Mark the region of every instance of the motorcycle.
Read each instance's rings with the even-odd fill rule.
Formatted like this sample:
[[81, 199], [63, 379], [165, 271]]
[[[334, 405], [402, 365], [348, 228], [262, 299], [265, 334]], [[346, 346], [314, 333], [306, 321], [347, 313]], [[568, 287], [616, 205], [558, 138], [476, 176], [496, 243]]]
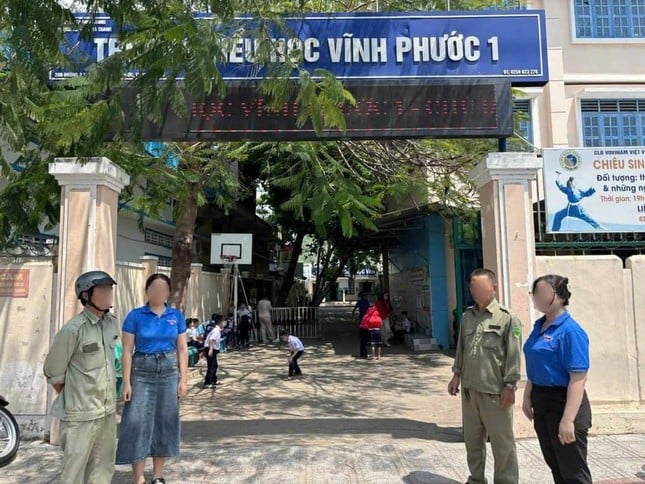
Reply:
[[4, 397], [0, 395], [0, 467], [4, 467], [15, 459], [18, 449], [20, 440], [20, 433], [18, 425], [14, 417], [7, 408], [9, 402]]

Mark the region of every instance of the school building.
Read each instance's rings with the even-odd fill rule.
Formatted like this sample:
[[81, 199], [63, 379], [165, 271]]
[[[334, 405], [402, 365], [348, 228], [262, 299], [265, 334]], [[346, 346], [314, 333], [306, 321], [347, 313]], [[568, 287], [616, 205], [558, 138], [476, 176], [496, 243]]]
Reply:
[[[645, 146], [645, 65], [641, 60], [645, 51], [645, 0], [532, 0], [522, 3], [524, 8], [545, 10], [549, 81], [545, 86], [519, 87], [514, 100], [514, 110], [521, 114], [516, 130], [517, 138], [509, 141], [508, 150], [540, 153], [543, 148], [621, 146]], [[454, 344], [456, 322], [464, 307], [471, 304], [467, 280], [469, 272], [483, 264], [480, 221], [457, 218], [444, 213], [429, 202], [418, 207], [396, 207], [380, 221], [380, 227], [397, 235], [387, 250], [390, 292], [400, 308], [406, 310], [422, 327], [422, 331], [436, 339], [436, 343], [446, 348]], [[535, 253], [539, 256], [613, 254], [625, 261], [630, 255], [645, 253], [645, 238], [642, 233], [583, 234], [546, 234], [546, 228], [542, 175], [538, 173], [537, 180], [530, 183], [529, 191], [533, 206]]]

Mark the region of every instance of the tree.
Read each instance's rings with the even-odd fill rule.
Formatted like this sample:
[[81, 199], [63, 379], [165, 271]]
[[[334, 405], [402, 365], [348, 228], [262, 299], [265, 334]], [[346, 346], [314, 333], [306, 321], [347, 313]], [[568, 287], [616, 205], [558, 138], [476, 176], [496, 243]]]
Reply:
[[[397, 140], [393, 141], [344, 141], [333, 143], [265, 143], [252, 146], [249, 160], [259, 159], [265, 167], [265, 188], [268, 195], [266, 201], [273, 207], [272, 221], [280, 226], [292, 246], [292, 256], [278, 299], [278, 304], [283, 304], [292, 284], [296, 265], [302, 252], [302, 243], [307, 235], [311, 235], [313, 242], [308, 249], [318, 269], [315, 293], [311, 304], [319, 304], [340, 275], [356, 266], [356, 260], [369, 244], [365, 239], [377, 230], [376, 222], [387, 206], [382, 202], [388, 198], [409, 198], [411, 202], [423, 205], [430, 202], [441, 206], [442, 212], [463, 216], [475, 210], [476, 191], [468, 179], [468, 171], [494, 147], [494, 142], [486, 140]], [[421, 200], [410, 196], [416, 192], [423, 194]]]
[[347, 238], [338, 233], [337, 235], [325, 238], [314, 236], [307, 248], [308, 254], [314, 262], [316, 273], [314, 288], [311, 302], [311, 306], [318, 306], [322, 302], [338, 279], [347, 272], [350, 278], [354, 279], [358, 271], [370, 265], [374, 266], [374, 254], [369, 250], [365, 249], [364, 241], [359, 237]]
[[[299, 104], [300, 124], [310, 120], [314, 127], [345, 127], [341, 107], [354, 99], [335, 78], [320, 70], [317, 80], [301, 67], [300, 57], [281, 64], [271, 59], [276, 49], [269, 26], [287, 31], [281, 13], [320, 11], [429, 10], [446, 7], [446, 1], [370, 0], [309, 1], [207, 0], [154, 2], [147, 0], [84, 0], [74, 4], [89, 12], [106, 12], [120, 27], [119, 43], [129, 47], [92, 66], [84, 77], [50, 84], [48, 74], [53, 67], [74, 65], [74, 52], [60, 52], [64, 28], [79, 29], [87, 39], [91, 34], [92, 24], [79, 25], [69, 8], [61, 6], [57, 0], [5, 0], [0, 10], [0, 28], [7, 33], [0, 77], [0, 138], [23, 158], [24, 170], [20, 173], [10, 172], [5, 155], [2, 168], [10, 183], [0, 194], [0, 206], [8, 213], [0, 215], [0, 233], [5, 237], [37, 232], [44, 218], [49, 226], [57, 223], [57, 189], [46, 173], [47, 162], [54, 156], [93, 156], [109, 154], [132, 174], [153, 180], [138, 197], [150, 208], [165, 202], [166, 190], [154, 188], [183, 184], [191, 190], [172, 190], [178, 197], [180, 233], [175, 239], [173, 278], [179, 291], [185, 281], [189, 235], [202, 192], [194, 192], [203, 182], [228, 185], [228, 181], [202, 178], [200, 173], [213, 162], [212, 146], [171, 146], [180, 159], [180, 170], [161, 169], [151, 174], [155, 163], [141, 155], [139, 133], [144, 119], [159, 123], [166, 105], [179, 114], [185, 111], [187, 96], [199, 100], [212, 92], [224, 93], [225, 84], [214, 60], [223, 61], [226, 38], [222, 25], [239, 36], [252, 35], [260, 41], [255, 60], [266, 69], [266, 76], [259, 88], [271, 98], [274, 109], [293, 95]], [[452, 179], [463, 176], [463, 157], [469, 143], [429, 142], [349, 142], [343, 143], [265, 145], [261, 148], [271, 156], [298, 160], [295, 168], [280, 169], [279, 163], [270, 166], [267, 184], [285, 190], [288, 195], [278, 206], [296, 222], [294, 242], [303, 241], [305, 230], [325, 238], [328, 226], [337, 224], [344, 237], [352, 238], [360, 227], [373, 229], [384, 197], [409, 184], [427, 183], [440, 200], [467, 200], [468, 191], [450, 189]], [[452, 6], [480, 8], [495, 2], [453, 0]], [[428, 180], [413, 171], [421, 166], [434, 167]], [[211, 20], [195, 19], [193, 10], [212, 12]], [[122, 109], [131, 91], [136, 92], [132, 109]], [[253, 21], [234, 19], [236, 13], [251, 13]], [[295, 84], [286, 78], [294, 71], [299, 74]], [[124, 82], [125, 73], [136, 73], [132, 79]]]
[[276, 304], [284, 304], [294, 281], [295, 271], [305, 236], [311, 234], [324, 238], [329, 237], [328, 226], [338, 226], [338, 232], [349, 238], [353, 237], [359, 227], [375, 229], [372, 219], [377, 215], [384, 195], [377, 190], [368, 190], [356, 179], [342, 162], [333, 156], [336, 152], [336, 143], [312, 142], [296, 143], [264, 143], [248, 145], [250, 161], [261, 163], [265, 167], [262, 175], [268, 203], [272, 206], [272, 222], [278, 224], [291, 242], [292, 251], [291, 258]]
[[[140, 154], [140, 128], [145, 119], [160, 123], [165, 105], [183, 115], [187, 96], [199, 100], [214, 91], [224, 94], [225, 85], [214, 61], [224, 61], [225, 32], [217, 24], [237, 29], [237, 35], [251, 34], [260, 40], [255, 62], [267, 68], [266, 80], [259, 86], [272, 100], [272, 106], [281, 106], [295, 92], [300, 124], [310, 119], [315, 129], [330, 126], [344, 127], [344, 119], [339, 107], [353, 99], [337, 80], [321, 71], [317, 80], [299, 67], [298, 58], [284, 64], [271, 60], [275, 48], [268, 25], [285, 28], [275, 2], [192, 1], [170, 0], [164, 2], [93, 0], [75, 3], [89, 12], [105, 11], [120, 27], [119, 43], [130, 47], [90, 67], [85, 77], [49, 84], [47, 74], [53, 67], [73, 65], [73, 51], [65, 55], [59, 51], [64, 27], [79, 29], [86, 38], [92, 31], [92, 24], [79, 25], [69, 8], [61, 7], [56, 1], [36, 0], [26, 8], [23, 1], [7, 0], [0, 11], [0, 27], [9, 32], [3, 53], [0, 92], [8, 94], [0, 103], [0, 137], [21, 155], [25, 167], [21, 173], [13, 173], [4, 156], [3, 171], [9, 183], [0, 196], [0, 206], [7, 208], [7, 214], [0, 217], [0, 232], [10, 239], [12, 235], [38, 232], [43, 216], [48, 216], [50, 226], [57, 222], [57, 187], [53, 190], [52, 183], [36, 185], [33, 181], [46, 176], [47, 162], [54, 156], [95, 156], [108, 153], [134, 177], [141, 177], [145, 189], [136, 194], [137, 203], [153, 215], [170, 193], [178, 200], [177, 223], [173, 246], [173, 303], [179, 303], [190, 271], [191, 245], [198, 206], [204, 203], [204, 188], [215, 186], [222, 206], [230, 204], [231, 180], [221, 168], [216, 151], [208, 144], [172, 145], [167, 150], [180, 159], [180, 169], [171, 170], [165, 163], [155, 163]], [[135, 109], [123, 110], [128, 90], [136, 91]], [[195, 19], [194, 10], [212, 12], [213, 19]], [[235, 13], [250, 13], [254, 21], [234, 20]], [[295, 86], [287, 77], [294, 69], [301, 73]], [[19, 216], [21, 206], [28, 209], [29, 217]], [[123, 82], [125, 74], [135, 72], [132, 81]], [[27, 140], [35, 142], [32, 150]]]
[[146, 154], [134, 154], [127, 151], [124, 146], [112, 147], [110, 155], [114, 161], [127, 168], [133, 175], [133, 184], [127, 189], [122, 198], [131, 202], [132, 208], [143, 214], [151, 216], [160, 215], [165, 208], [168, 200], [175, 200], [173, 218], [176, 224], [173, 236], [171, 279], [172, 289], [169, 302], [177, 307], [181, 306], [190, 272], [193, 258], [193, 240], [199, 208], [210, 202], [226, 210], [232, 206], [240, 192], [237, 182], [230, 168], [231, 161], [240, 161], [243, 156], [238, 146], [231, 144], [216, 145], [211, 143], [198, 142], [196, 143], [169, 143], [161, 145], [156, 157], [152, 157]]

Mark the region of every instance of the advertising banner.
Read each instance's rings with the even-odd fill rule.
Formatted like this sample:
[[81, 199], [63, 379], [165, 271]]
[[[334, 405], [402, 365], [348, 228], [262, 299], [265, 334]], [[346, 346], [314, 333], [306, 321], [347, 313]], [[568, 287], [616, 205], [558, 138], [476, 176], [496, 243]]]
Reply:
[[645, 147], [608, 147], [600, 148], [547, 149], [543, 151], [544, 163], [544, 181], [547, 227], [548, 233], [639, 232], [645, 232]]

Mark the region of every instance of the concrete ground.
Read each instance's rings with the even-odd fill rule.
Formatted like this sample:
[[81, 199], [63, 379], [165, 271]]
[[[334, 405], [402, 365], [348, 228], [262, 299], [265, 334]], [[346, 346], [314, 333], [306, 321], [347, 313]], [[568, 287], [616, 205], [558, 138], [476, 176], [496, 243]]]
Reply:
[[[168, 464], [166, 475], [168, 482], [279, 483], [450, 483], [467, 481], [467, 469], [461, 431], [460, 401], [445, 394], [452, 358], [440, 353], [413, 354], [401, 348], [386, 349], [386, 356], [380, 361], [358, 360], [354, 356], [357, 350], [356, 332], [345, 325], [329, 323], [323, 340], [305, 342], [307, 349], [301, 364], [304, 375], [301, 379], [286, 381], [286, 352], [276, 345], [254, 347], [247, 351], [233, 351], [220, 355], [220, 378], [223, 384], [215, 390], [200, 388], [204, 367], [190, 369], [191, 389], [182, 406], [182, 455]], [[589, 460], [595, 482], [631, 483], [645, 482], [645, 409], [639, 406], [594, 406], [594, 434], [589, 443]], [[62, 454], [58, 448], [39, 442], [24, 443], [17, 460], [1, 471], [0, 483], [56, 482]], [[530, 424], [522, 415], [518, 404], [515, 421], [521, 482], [535, 484], [552, 482]], [[130, 483], [129, 469], [120, 465], [115, 472], [114, 483]], [[487, 469], [492, 482], [493, 461], [490, 454]]]

